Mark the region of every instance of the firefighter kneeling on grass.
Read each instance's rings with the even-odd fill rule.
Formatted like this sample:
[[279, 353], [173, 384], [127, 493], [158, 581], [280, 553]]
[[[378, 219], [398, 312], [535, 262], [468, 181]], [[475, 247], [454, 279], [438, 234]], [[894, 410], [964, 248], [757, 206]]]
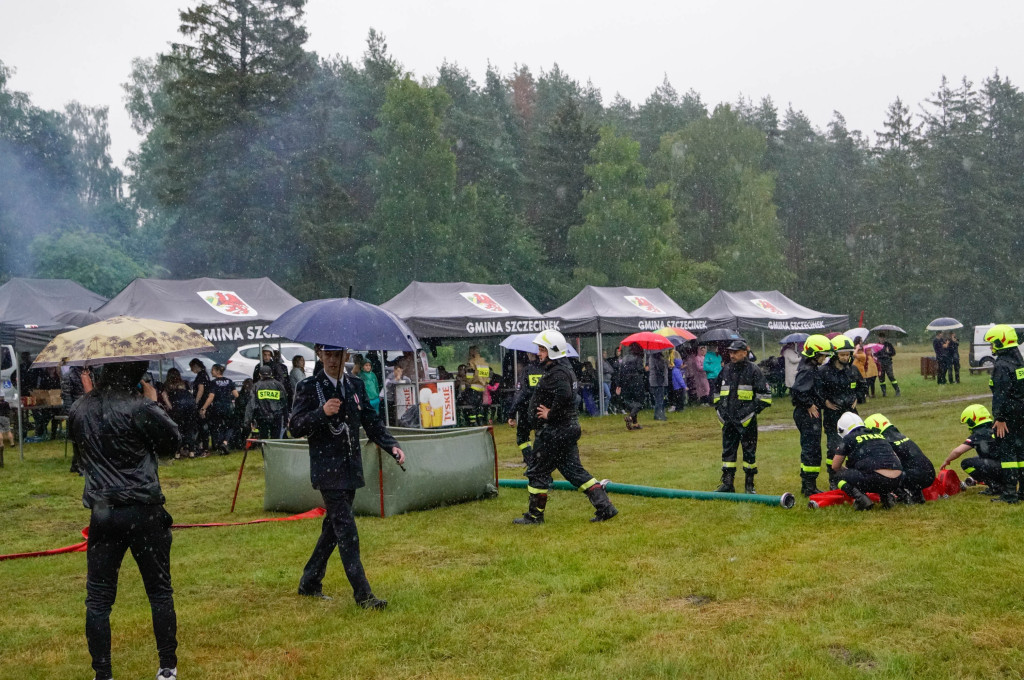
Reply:
[[925, 504], [923, 491], [934, 483], [936, 476], [934, 465], [913, 440], [902, 433], [890, 420], [880, 413], [876, 413], [867, 417], [864, 421], [865, 426], [876, 431], [885, 437], [900, 461], [903, 470], [902, 485], [896, 493], [899, 501], [908, 504]]
[[772, 404], [771, 392], [763, 373], [749, 358], [748, 346], [745, 340], [736, 339], [728, 347], [730, 360], [721, 373], [720, 391], [713, 398], [722, 427], [722, 473], [721, 484], [715, 491], [733, 493], [737, 462], [737, 450], [742, 444], [745, 478], [745, 493], [755, 494], [754, 477], [757, 472], [756, 462], [757, 432], [757, 414]]
[[1002, 476], [1002, 446], [1005, 440], [996, 438], [993, 428], [994, 419], [988, 409], [980, 404], [972, 404], [963, 410], [959, 420], [969, 428], [970, 435], [963, 443], [952, 450], [942, 464], [941, 469], [946, 469], [952, 462], [973, 449], [978, 455], [962, 460], [961, 467], [971, 480], [985, 484], [986, 488], [979, 493], [983, 495], [1000, 496]]
[[[836, 474], [838, 488], [853, 498], [855, 510], [869, 510], [874, 504], [864, 493], [871, 492], [879, 494], [885, 508], [889, 509], [895, 505], [897, 500], [894, 492], [901, 486], [903, 472], [901, 464], [890, 444], [882, 434], [866, 428], [864, 422], [857, 414], [848, 412], [841, 416], [837, 425], [837, 434], [842, 438], [832, 462], [832, 468]], [[843, 467], [843, 461], [847, 461], [847, 467]]]
[[533, 341], [538, 345], [538, 359], [545, 372], [538, 382], [530, 404], [530, 409], [535, 435], [532, 460], [527, 470], [529, 501], [528, 511], [513, 521], [517, 524], [543, 524], [548, 490], [552, 482], [551, 473], [556, 470], [587, 495], [596, 511], [591, 521], [603, 521], [614, 517], [618, 512], [609, 499], [603, 487], [581, 465], [577, 443], [581, 434], [575, 405], [576, 383], [575, 374], [567, 359], [567, 343], [560, 331], [546, 330], [536, 336]]

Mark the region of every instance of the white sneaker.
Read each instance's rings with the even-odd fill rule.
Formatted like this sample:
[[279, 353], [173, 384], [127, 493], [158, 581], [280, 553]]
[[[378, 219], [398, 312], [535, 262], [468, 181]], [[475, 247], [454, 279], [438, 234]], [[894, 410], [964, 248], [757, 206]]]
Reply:
[[177, 676], [177, 671], [176, 667], [174, 668], [160, 668], [156, 676], [156, 680], [176, 680]]

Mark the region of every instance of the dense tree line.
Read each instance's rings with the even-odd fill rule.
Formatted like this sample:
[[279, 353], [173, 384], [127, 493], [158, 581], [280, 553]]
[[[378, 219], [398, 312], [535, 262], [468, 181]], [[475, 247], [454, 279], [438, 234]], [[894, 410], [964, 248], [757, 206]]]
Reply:
[[41, 110], [7, 85], [11, 68], [0, 68], [0, 275], [69, 276], [107, 295], [136, 276], [270, 276], [301, 298], [336, 295], [354, 285], [360, 298], [386, 300], [412, 280], [510, 282], [543, 311], [562, 303], [586, 284], [660, 286], [687, 308], [697, 307], [718, 289], [780, 289], [804, 304], [833, 312], [869, 311], [870, 319], [911, 323], [947, 313], [978, 322], [1017, 318], [1020, 309], [1012, 295], [1024, 276], [1017, 262], [1024, 214], [1024, 93], [997, 72], [979, 85], [942, 79], [933, 97], [916, 108], [895, 100], [872, 138], [850, 129], [838, 112], [822, 131], [799, 110], [780, 111], [770, 99], [722, 103], [710, 109], [696, 92], [678, 93], [667, 80], [639, 105], [617, 96], [609, 104], [590, 84], [581, 84], [556, 66], [537, 75], [522, 65], [506, 74], [491, 66], [480, 83], [456, 64], [443, 63], [435, 74], [417, 76], [404, 70], [379, 34], [371, 30], [361, 62], [320, 57], [304, 49], [303, 0], [216, 0], [181, 13], [181, 39], [167, 53], [136, 61], [125, 89], [127, 110], [145, 142], [129, 159], [127, 178], [111, 163], [105, 111], [70, 103], [63, 112]]

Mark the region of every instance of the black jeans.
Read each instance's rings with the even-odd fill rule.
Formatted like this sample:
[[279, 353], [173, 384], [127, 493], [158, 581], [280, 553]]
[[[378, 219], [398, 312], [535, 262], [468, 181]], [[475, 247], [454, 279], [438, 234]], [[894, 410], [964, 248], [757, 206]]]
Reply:
[[89, 528], [87, 559], [86, 636], [96, 678], [111, 678], [111, 650], [110, 612], [116, 598], [118, 575], [125, 552], [130, 550], [139, 568], [151, 608], [154, 633], [158, 650], [160, 667], [173, 668], [177, 666], [176, 618], [170, 572], [171, 518], [162, 505], [138, 505], [108, 508], [93, 508]]
[[361, 602], [373, 596], [372, 591], [361, 562], [358, 533], [352, 510], [355, 490], [320, 489], [326, 509], [320, 536], [306, 565], [299, 586], [300, 592], [310, 594], [320, 592], [330, 557], [337, 547], [356, 602]]

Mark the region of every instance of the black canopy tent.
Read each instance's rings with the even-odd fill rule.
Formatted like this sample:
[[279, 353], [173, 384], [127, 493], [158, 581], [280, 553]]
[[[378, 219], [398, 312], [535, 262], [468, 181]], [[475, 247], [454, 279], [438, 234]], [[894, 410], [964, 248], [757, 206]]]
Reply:
[[394, 297], [380, 306], [399, 316], [421, 340], [433, 338], [470, 338], [504, 336], [516, 333], [538, 332], [551, 328], [558, 329], [558, 319], [547, 319], [509, 284], [494, 285], [463, 282], [446, 283], [414, 282]]
[[184, 280], [136, 279], [96, 312], [102, 318], [127, 315], [186, 324], [201, 332], [217, 349], [216, 354], [220, 359], [230, 355], [239, 344], [258, 343], [270, 337], [264, 334], [265, 328], [283, 313], [301, 302], [269, 279], [265, 277], [252, 279], [228, 279], [200, 278]]
[[[564, 333], [595, 334], [597, 345], [600, 351], [602, 333], [632, 333], [642, 331], [652, 331], [666, 327], [678, 327], [699, 332], [709, 328], [707, 320], [688, 313], [659, 288], [606, 287], [586, 286], [581, 292], [561, 306], [546, 313], [547, 317], [560, 322], [559, 329]], [[599, 384], [604, 382], [603, 362], [598, 356], [597, 367]], [[604, 391], [599, 389], [600, 412], [605, 413]]]
[[[55, 321], [54, 317], [72, 310], [92, 310], [104, 304], [107, 299], [68, 279], [43, 279], [13, 278], [0, 286], [0, 343], [14, 346], [14, 356], [10, 358], [16, 365], [21, 351], [40, 351], [55, 335], [70, 329], [68, 325]], [[21, 407], [22, 383], [23, 378], [19, 369], [15, 374], [15, 387], [19, 398], [14, 405], [18, 410], [20, 458], [24, 459], [23, 444], [23, 412]]]
[[725, 326], [741, 330], [747, 329], [761, 331], [763, 352], [764, 331], [778, 331], [786, 333], [794, 331], [818, 332], [833, 328], [849, 328], [848, 314], [829, 314], [813, 310], [798, 304], [778, 291], [747, 291], [729, 292], [720, 290], [704, 305], [693, 311], [694, 316], [705, 317]]

